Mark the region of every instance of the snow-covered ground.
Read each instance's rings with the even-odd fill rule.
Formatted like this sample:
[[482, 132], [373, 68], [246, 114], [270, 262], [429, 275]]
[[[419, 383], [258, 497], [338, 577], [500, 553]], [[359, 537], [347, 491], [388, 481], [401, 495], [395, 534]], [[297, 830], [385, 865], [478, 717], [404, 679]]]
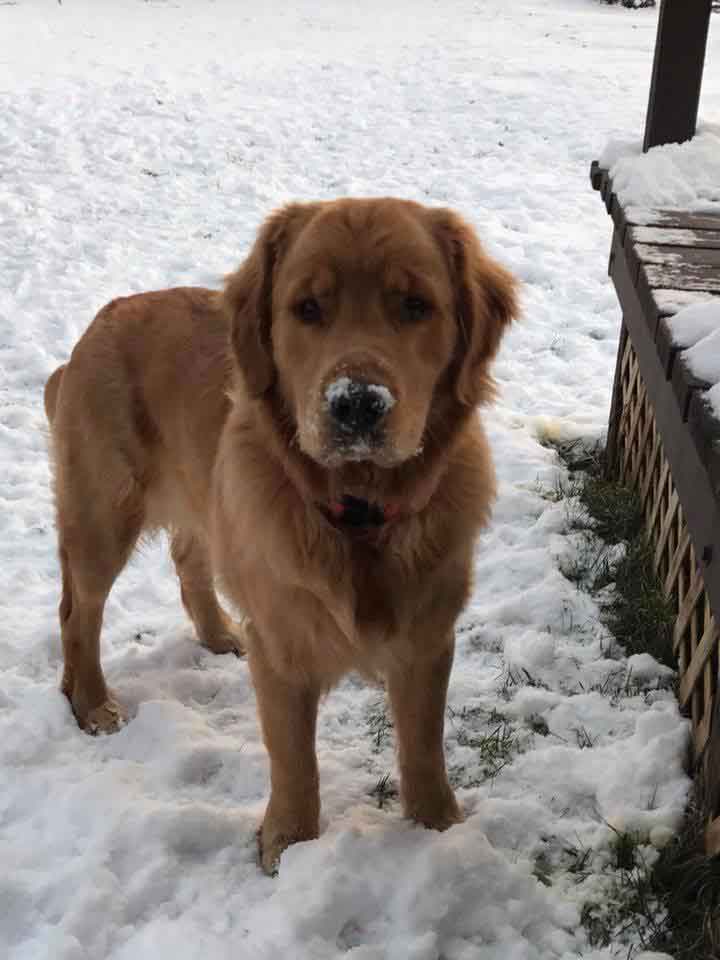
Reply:
[[[609, 139], [636, 139], [642, 132], [657, 12], [631, 12], [587, 0], [434, 0], [295, 1], [161, 0], [18, 0], [0, 8], [0, 946], [7, 960], [275, 959], [312, 960], [599, 960], [628, 955], [628, 947], [592, 948], [580, 919], [582, 907], [612, 896], [612, 829], [638, 832], [649, 858], [679, 820], [688, 786], [681, 767], [686, 728], [669, 693], [651, 692], [663, 670], [646, 657], [609, 660], [594, 601], [560, 573], [575, 549], [563, 506], [545, 493], [562, 471], [543, 438], [598, 436], [605, 425], [619, 322], [616, 297], [605, 275], [611, 225], [588, 182], [588, 166]], [[113, 737], [92, 739], [79, 732], [58, 687], [60, 653], [56, 609], [59, 588], [41, 396], [43, 382], [105, 300], [119, 294], [180, 283], [213, 284], [240, 260], [265, 212], [285, 199], [385, 193], [455, 206], [477, 225], [489, 248], [524, 280], [524, 319], [507, 338], [497, 365], [501, 400], [486, 416], [498, 465], [500, 494], [492, 526], [480, 545], [473, 599], [461, 622], [447, 728], [448, 763], [468, 820], [440, 836], [402, 822], [393, 794], [393, 751], [379, 693], [350, 678], [322, 708], [318, 739], [324, 807], [321, 838], [287, 851], [277, 880], [263, 876], [256, 865], [255, 834], [267, 792], [267, 766], [245, 662], [213, 657], [195, 646], [164, 543], [150, 544], [131, 563], [108, 602], [103, 642], [108, 678], [133, 713], [129, 725]], [[707, 69], [701, 116], [720, 116], [720, 71]], [[707, 64], [720, 63], [720, 16], [712, 25]]]

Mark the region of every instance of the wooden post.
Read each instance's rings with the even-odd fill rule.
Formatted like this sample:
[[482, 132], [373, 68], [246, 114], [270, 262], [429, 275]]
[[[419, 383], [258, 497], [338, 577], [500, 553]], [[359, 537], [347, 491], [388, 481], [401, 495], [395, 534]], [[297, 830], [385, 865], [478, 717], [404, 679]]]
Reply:
[[670, 142], [682, 142], [692, 138], [695, 133], [706, 45], [712, 0], [663, 0], [659, 15], [652, 77], [643, 149]]

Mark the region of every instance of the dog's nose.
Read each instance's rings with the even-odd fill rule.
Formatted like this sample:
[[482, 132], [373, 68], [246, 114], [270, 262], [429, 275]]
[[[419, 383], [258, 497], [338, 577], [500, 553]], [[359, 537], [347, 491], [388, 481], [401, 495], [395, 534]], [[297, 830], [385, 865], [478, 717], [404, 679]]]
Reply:
[[344, 434], [357, 436], [372, 433], [390, 411], [395, 402], [395, 398], [389, 389], [383, 385], [370, 383], [341, 376], [326, 388], [326, 397], [329, 411], [336, 428]]

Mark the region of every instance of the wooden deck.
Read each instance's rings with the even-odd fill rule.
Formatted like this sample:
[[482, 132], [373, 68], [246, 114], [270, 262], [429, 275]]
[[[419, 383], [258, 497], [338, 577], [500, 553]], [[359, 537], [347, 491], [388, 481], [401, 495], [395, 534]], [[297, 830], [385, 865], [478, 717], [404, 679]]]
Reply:
[[683, 352], [673, 342], [667, 319], [687, 305], [720, 298], [720, 214], [696, 213], [680, 210], [625, 210], [617, 199], [607, 172], [594, 163], [591, 169], [591, 183], [601, 194], [614, 225], [608, 273], [615, 283], [623, 312], [623, 326], [628, 326], [636, 340], [636, 331], [648, 349], [647, 366], [644, 374], [652, 393], [662, 393], [660, 384], [665, 382], [672, 390], [680, 423], [689, 423], [702, 464], [712, 476], [714, 490], [720, 496], [720, 452], [714, 449], [720, 429], [704, 403], [702, 395], [710, 386], [692, 375], [683, 358]]
[[655, 567], [677, 612], [673, 643], [680, 673], [679, 704], [692, 717], [695, 760], [704, 777], [708, 823], [706, 843], [709, 854], [720, 853], [720, 580], [720, 424], [703, 397], [710, 385], [696, 378], [672, 338], [668, 319], [688, 304], [720, 299], [720, 214], [700, 214], [682, 210], [625, 209], [616, 198], [608, 172], [594, 163], [591, 169], [591, 184], [600, 192], [614, 224], [608, 271], [615, 285], [623, 316], [608, 434], [608, 465], [610, 472], [639, 493], [644, 507], [647, 533], [655, 551]]

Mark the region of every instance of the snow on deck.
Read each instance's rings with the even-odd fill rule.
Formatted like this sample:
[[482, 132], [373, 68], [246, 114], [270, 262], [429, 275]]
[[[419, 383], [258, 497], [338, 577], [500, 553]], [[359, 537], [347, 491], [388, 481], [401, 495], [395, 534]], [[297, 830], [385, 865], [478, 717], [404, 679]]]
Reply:
[[720, 298], [708, 302], [696, 304], [686, 307], [667, 320], [673, 340], [678, 347], [684, 348], [682, 356], [695, 376], [709, 384], [709, 388], [702, 393], [716, 418], [720, 419]]
[[[600, 165], [609, 168], [613, 189], [631, 221], [641, 223], [649, 221], [654, 210], [720, 214], [720, 125], [701, 125], [696, 136], [688, 143], [660, 145], [643, 154], [638, 144], [611, 141], [601, 154]], [[663, 309], [683, 308], [667, 320], [677, 346], [689, 348], [683, 355], [694, 375], [712, 385], [705, 395], [716, 416], [720, 417], [720, 301], [704, 291], [685, 292], [683, 304], [679, 291], [657, 291], [653, 294]], [[691, 231], [667, 231], [639, 226], [635, 228], [633, 236], [639, 258], [646, 263], [656, 257], [661, 264], [684, 263], [683, 249], [678, 247], [675, 253], [666, 249], [654, 253], [653, 247], [645, 244], [679, 243], [682, 234], [691, 235]], [[688, 245], [702, 245], [701, 234], [685, 237]]]
[[[606, 422], [619, 325], [618, 302], [605, 274], [610, 225], [587, 182], [588, 165], [608, 138], [627, 138], [642, 130], [657, 14], [570, 0], [367, 1], [354, 6], [319, 0], [264, 4], [66, 0], [62, 3], [0, 5], [0, 605], [0, 954], [10, 960], [200, 960], [336, 960], [611, 960], [615, 947], [592, 947], [579, 919], [583, 904], [607, 902], [613, 884], [608, 868], [613, 829], [637, 831], [651, 860], [681, 816], [688, 786], [681, 766], [687, 731], [658, 666], [647, 657], [627, 662], [597, 626], [597, 604], [562, 574], [578, 552], [561, 504], [547, 494], [563, 471], [542, 438], [598, 437]], [[501, 399], [486, 417], [498, 468], [500, 493], [492, 525], [479, 546], [473, 597], [460, 623], [446, 730], [448, 765], [468, 819], [441, 836], [403, 823], [393, 793], [394, 751], [377, 692], [350, 678], [322, 705], [318, 736], [323, 812], [321, 838], [289, 850], [274, 881], [258, 871], [254, 837], [268, 792], [268, 774], [246, 662], [211, 656], [195, 645], [163, 541], [143, 548], [120, 579], [107, 605], [102, 650], [109, 680], [133, 714], [129, 725], [113, 737], [92, 739], [79, 732], [58, 687], [60, 651], [56, 610], [59, 588], [41, 394], [45, 379], [103, 303], [115, 295], [177, 284], [214, 284], [240, 261], [265, 213], [285, 200], [390, 193], [456, 207], [476, 225], [489, 249], [523, 280], [524, 318], [507, 337], [496, 366]], [[718, 116], [720, 88], [717, 72], [706, 71], [701, 111]], [[720, 38], [713, 22], [707, 62], [719, 62]], [[505, 742], [499, 754], [484, 747], [493, 736]]]
[[620, 202], [630, 215], [639, 208], [679, 209], [696, 212], [720, 212], [720, 125], [701, 125], [695, 137], [690, 141], [680, 144], [666, 144], [655, 147], [644, 154], [638, 141], [626, 142], [610, 141], [600, 156], [600, 165], [609, 168], [614, 190]]

